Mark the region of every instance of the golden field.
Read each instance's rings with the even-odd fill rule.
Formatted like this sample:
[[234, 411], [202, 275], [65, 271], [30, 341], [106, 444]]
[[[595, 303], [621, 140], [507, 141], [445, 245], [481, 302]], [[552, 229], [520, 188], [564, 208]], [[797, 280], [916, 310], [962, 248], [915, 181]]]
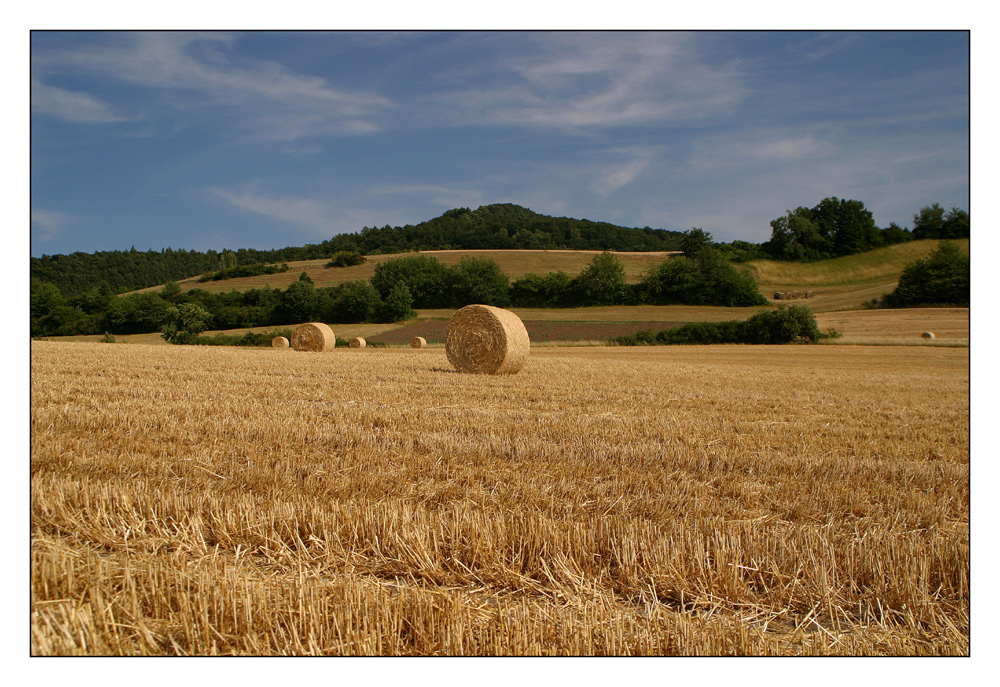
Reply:
[[454, 373], [442, 349], [340, 349], [323, 355], [286, 350], [41, 342], [31, 348], [31, 650], [34, 655], [488, 654], [493, 655], [968, 655], [969, 645], [969, 349], [922, 346], [763, 346], [539, 348], [517, 376], [491, 377]]

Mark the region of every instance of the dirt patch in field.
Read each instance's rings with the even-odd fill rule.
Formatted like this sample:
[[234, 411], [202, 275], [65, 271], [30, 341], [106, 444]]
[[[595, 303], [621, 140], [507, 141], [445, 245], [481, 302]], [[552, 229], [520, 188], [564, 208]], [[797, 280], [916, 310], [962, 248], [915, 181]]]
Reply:
[[[530, 340], [537, 342], [562, 341], [599, 341], [648, 329], [660, 331], [674, 327], [678, 323], [652, 322], [631, 322], [625, 323], [595, 322], [524, 321]], [[448, 324], [448, 320], [427, 320], [370, 337], [368, 341], [391, 345], [406, 344], [415, 336], [424, 337], [428, 343], [445, 343]]]

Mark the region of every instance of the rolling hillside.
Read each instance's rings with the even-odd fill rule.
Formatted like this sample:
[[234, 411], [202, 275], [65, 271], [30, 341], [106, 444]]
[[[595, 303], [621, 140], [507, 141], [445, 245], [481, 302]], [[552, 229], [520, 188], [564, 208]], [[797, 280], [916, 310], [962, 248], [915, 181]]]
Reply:
[[[743, 266], [752, 271], [757, 279], [762, 293], [770, 299], [777, 291], [812, 290], [815, 296], [807, 302], [816, 313], [858, 308], [864, 302], [893, 290], [905, 265], [930, 254], [938, 245], [937, 240], [921, 240], [891, 246], [860, 254], [813, 263], [762, 261], [748, 263]], [[289, 262], [290, 270], [284, 273], [201, 283], [194, 277], [178, 282], [183, 290], [196, 288], [215, 293], [267, 287], [284, 288], [298, 280], [300, 274], [305, 271], [319, 288], [371, 277], [377, 263], [415, 253], [369, 256], [364, 264], [350, 267], [326, 268], [327, 259]], [[553, 250], [443, 250], [418, 252], [450, 265], [457, 264], [465, 255], [494, 259], [512, 280], [531, 272], [542, 275], [561, 270], [574, 277], [584, 269], [598, 251]], [[648, 268], [677, 253], [663, 252], [620, 252], [615, 254], [625, 267], [627, 281], [635, 283]], [[965, 252], [969, 251], [969, 239], [955, 241]], [[143, 291], [154, 291], [163, 288], [159, 285]]]
[[[923, 331], [935, 331], [939, 339], [930, 345], [969, 345], [969, 310], [961, 308], [931, 308], [871, 311], [859, 309], [862, 303], [892, 290], [905, 265], [932, 252], [938, 241], [926, 240], [897, 245], [863, 254], [814, 263], [786, 263], [763, 261], [744, 265], [757, 275], [762, 293], [771, 298], [775, 291], [810, 290], [815, 294], [808, 300], [791, 301], [812, 308], [823, 331], [834, 327], [845, 336], [835, 343], [881, 344], [886, 343], [923, 343], [919, 337]], [[768, 306], [748, 308], [644, 305], [558, 309], [513, 308], [516, 314], [540, 333], [563, 332], [576, 326], [579, 331], [566, 334], [565, 342], [582, 342], [616, 324], [633, 325], [655, 323], [669, 325], [686, 322], [744, 319]], [[374, 255], [363, 265], [344, 268], [325, 268], [326, 260], [296, 261], [288, 273], [198, 284], [196, 278], [181, 282], [182, 289], [199, 288], [215, 292], [270, 287], [284, 288], [305, 270], [319, 288], [370, 277], [378, 262], [412, 254]], [[567, 251], [498, 250], [492, 251], [424, 251], [446, 264], [454, 264], [467, 254], [495, 259], [513, 280], [531, 271], [542, 274], [561, 269], [574, 276], [592, 259], [596, 251]], [[389, 342], [406, 336], [400, 329], [415, 326], [412, 322], [396, 324], [353, 324], [336, 326], [337, 335], [346, 338], [358, 336]], [[625, 265], [627, 278], [634, 283], [649, 266], [668, 257], [668, 253], [616, 253]], [[418, 322], [446, 322], [453, 310], [418, 310]], [[151, 344], [165, 343], [158, 333], [119, 336], [122, 341]], [[98, 336], [63, 337], [63, 340], [96, 341]], [[968, 239], [956, 241], [967, 252]], [[269, 331], [273, 327], [254, 327], [250, 331]], [[541, 345], [546, 339], [539, 338], [532, 341]], [[770, 300], [773, 305], [790, 302]], [[161, 290], [161, 285], [145, 291]]]

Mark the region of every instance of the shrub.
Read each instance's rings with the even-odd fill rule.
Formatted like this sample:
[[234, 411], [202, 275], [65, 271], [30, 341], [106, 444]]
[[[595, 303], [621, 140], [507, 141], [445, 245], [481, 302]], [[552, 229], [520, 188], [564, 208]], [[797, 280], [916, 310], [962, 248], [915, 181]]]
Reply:
[[883, 298], [886, 307], [910, 307], [920, 305], [952, 305], [966, 307], [970, 305], [970, 257], [963, 254], [955, 243], [948, 241], [942, 241], [937, 249], [926, 258], [910, 263], [904, 268], [895, 290]]
[[362, 264], [367, 260], [357, 251], [349, 251], [345, 250], [334, 253], [330, 261], [324, 266], [328, 268], [335, 267], [344, 267]]
[[510, 295], [511, 287], [509, 278], [496, 261], [490, 258], [463, 257], [460, 262], [449, 270], [451, 279], [450, 289], [452, 307], [460, 308], [470, 304], [482, 304], [503, 307], [509, 306], [511, 301]]
[[437, 260], [428, 256], [419, 255], [393, 259], [378, 263], [370, 280], [371, 284], [378, 292], [383, 301], [388, 301], [390, 294], [397, 285], [405, 286], [412, 302], [409, 307], [422, 308], [442, 308], [450, 306], [449, 287], [451, 280], [448, 268]]
[[780, 306], [776, 309], [758, 313], [746, 321], [701, 322], [689, 323], [671, 329], [659, 331], [645, 330], [629, 335], [612, 338], [609, 343], [620, 345], [693, 345], [716, 344], [783, 344], [801, 341], [814, 343], [823, 338], [839, 336], [836, 332], [822, 334], [817, 327], [815, 319], [810, 310], [803, 306]]
[[378, 292], [367, 280], [354, 280], [337, 287], [328, 315], [323, 321], [343, 323], [372, 322], [378, 318], [383, 305]]

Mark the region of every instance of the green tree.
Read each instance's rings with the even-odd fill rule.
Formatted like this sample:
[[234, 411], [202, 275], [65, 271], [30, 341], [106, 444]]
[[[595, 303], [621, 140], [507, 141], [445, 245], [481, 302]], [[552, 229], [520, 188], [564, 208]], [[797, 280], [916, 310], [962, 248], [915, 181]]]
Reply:
[[116, 334], [125, 334], [155, 332], [159, 330], [168, 320], [170, 304], [163, 300], [159, 294], [154, 292], [145, 292], [129, 294], [115, 298], [108, 304], [107, 319], [110, 332]]
[[480, 258], [467, 256], [450, 269], [451, 281], [450, 285], [452, 306], [458, 308], [471, 304], [481, 304], [506, 307], [510, 304], [510, 279], [497, 262], [491, 258]]
[[926, 258], [915, 261], [904, 268], [895, 290], [886, 296], [884, 302], [889, 307], [909, 307], [921, 305], [951, 305], [966, 307], [970, 305], [970, 258], [960, 250], [957, 244], [950, 241], [942, 241], [937, 248]]
[[378, 318], [382, 307], [382, 302], [377, 291], [367, 280], [356, 280], [344, 284], [339, 288], [328, 317], [325, 321], [346, 323], [373, 322]]
[[294, 323], [309, 322], [316, 318], [318, 303], [319, 299], [312, 281], [300, 280], [289, 285], [282, 294], [279, 307], [281, 316], [285, 323]]
[[413, 299], [408, 288], [405, 283], [399, 282], [393, 286], [384, 302], [380, 319], [384, 322], [397, 322], [406, 320], [416, 315], [412, 307]]
[[406, 286], [412, 298], [412, 307], [421, 308], [442, 308], [450, 306], [449, 287], [451, 276], [447, 267], [431, 256], [417, 255], [383, 261], [378, 263], [370, 280], [372, 285], [378, 292], [383, 301], [387, 301], [394, 287], [400, 283]]
[[572, 289], [575, 295], [575, 305], [612, 305], [624, 303], [628, 299], [629, 289], [625, 279], [625, 270], [623, 264], [611, 253], [606, 251], [597, 255], [593, 259], [580, 275], [573, 280]]
[[757, 305], [766, 305], [768, 301], [760, 294], [757, 282], [748, 269], [739, 270], [723, 258], [719, 252], [711, 248], [706, 248], [700, 251], [696, 260], [699, 276], [696, 303], [729, 307], [743, 307]]
[[677, 257], [667, 259], [649, 268], [641, 279], [639, 289], [644, 302], [658, 305], [695, 303], [698, 298], [698, 291], [700, 287], [700, 274], [695, 261], [685, 257]]
[[182, 303], [169, 309], [166, 323], [161, 326], [161, 335], [166, 341], [174, 343], [190, 343], [208, 328], [212, 316], [205, 308], [195, 303]]
[[168, 302], [175, 302], [181, 296], [181, 287], [174, 281], [167, 281], [164, 285], [160, 292], [161, 297]]
[[944, 221], [944, 209], [937, 202], [931, 205], [922, 207], [918, 213], [913, 216], [913, 222], [912, 235], [916, 239], [941, 238]]
[[713, 246], [714, 240], [712, 234], [694, 226], [693, 228], [683, 233], [681, 240], [681, 248], [686, 258], [692, 258], [696, 256], [702, 248]]

